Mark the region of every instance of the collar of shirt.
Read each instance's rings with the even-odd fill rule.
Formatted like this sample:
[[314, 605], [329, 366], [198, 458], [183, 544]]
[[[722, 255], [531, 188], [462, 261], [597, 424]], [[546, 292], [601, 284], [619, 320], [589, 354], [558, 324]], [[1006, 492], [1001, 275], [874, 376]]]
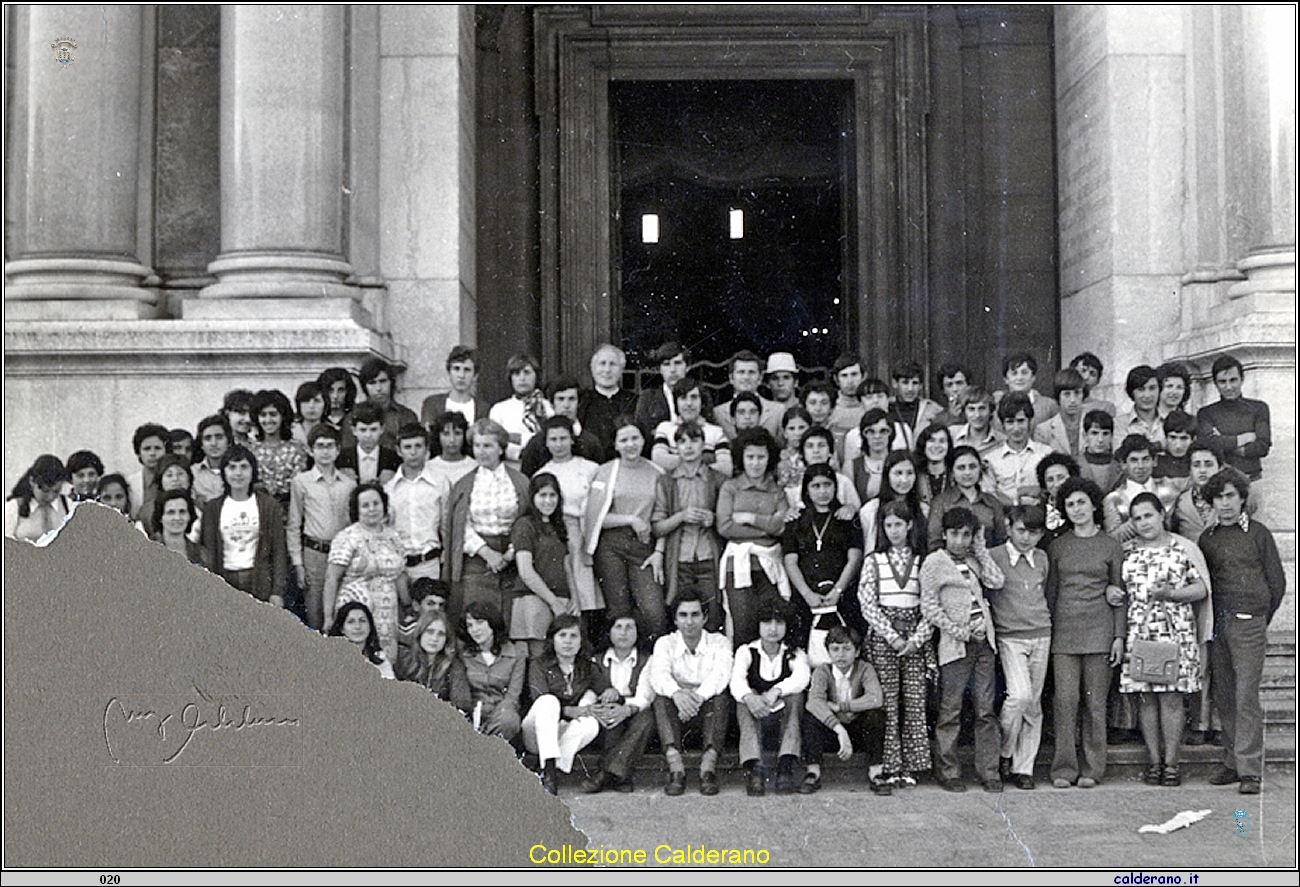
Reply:
[[399, 468], [388, 484], [394, 488], [404, 483], [418, 483], [422, 481], [429, 484], [435, 484], [437, 477], [431, 466], [431, 460], [428, 460], [415, 478], [408, 478], [405, 473], [405, 467]]
[[995, 455], [1002, 458], [1019, 457], [1038, 453], [1039, 449], [1039, 445], [1032, 439], [1027, 440], [1024, 448], [1020, 450], [1013, 449], [1009, 441], [1003, 441], [1000, 447], [995, 451]]
[[1130, 499], [1143, 492], [1155, 492], [1155, 484], [1154, 479], [1149, 479], [1145, 484], [1140, 484], [1135, 482], [1130, 479], [1126, 479], [1126, 492]]
[[367, 453], [358, 446], [357, 449], [357, 453], [358, 461], [371, 462], [378, 462], [381, 447], [376, 447], [373, 451]]
[[1027, 561], [1031, 567], [1035, 567], [1033, 556], [1036, 549], [1031, 549], [1026, 552], [1022, 552], [1012, 544], [1008, 543], [1007, 547], [1009, 552], [1009, 562], [1012, 567], [1016, 566], [1021, 559]]
[[703, 472], [707, 469], [702, 460], [691, 466], [684, 462], [680, 462], [671, 472], [672, 478], [689, 478], [703, 475]]
[[756, 480], [743, 473], [737, 477], [738, 489], [753, 489], [766, 492], [770, 491], [774, 488], [775, 484], [770, 475], [765, 475], [761, 478]]
[[638, 660], [638, 652], [634, 647], [626, 659], [619, 659], [615, 651], [612, 647], [606, 651], [602, 660], [603, 665], [608, 668], [616, 664], [620, 664], [634, 669]]
[[498, 464], [497, 468], [489, 470], [480, 465], [476, 470], [477, 475], [499, 481], [508, 480], [505, 462], [504, 461]]
[[681, 632], [677, 631], [670, 635], [672, 647], [670, 651], [672, 658], [679, 658], [685, 656], [699, 656], [706, 652], [710, 644], [710, 638], [713, 633], [706, 631], [702, 632], [700, 639], [693, 652], [689, 649]]
[[754, 651], [760, 660], [760, 673], [769, 670], [775, 662], [777, 671], [786, 651], [786, 646], [784, 642], [780, 644], [776, 653], [771, 656], [767, 655], [761, 640], [754, 642]]

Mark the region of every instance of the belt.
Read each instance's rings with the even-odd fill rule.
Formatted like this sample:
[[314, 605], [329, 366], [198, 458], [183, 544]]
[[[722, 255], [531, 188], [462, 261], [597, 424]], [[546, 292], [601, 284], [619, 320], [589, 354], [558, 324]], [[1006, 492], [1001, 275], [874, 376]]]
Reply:
[[406, 557], [406, 567], [413, 567], [440, 557], [442, 552], [440, 548], [435, 547], [420, 555], [410, 555]]
[[330, 543], [325, 541], [318, 540], [309, 536], [303, 535], [302, 540], [304, 547], [322, 553], [328, 554], [330, 551]]

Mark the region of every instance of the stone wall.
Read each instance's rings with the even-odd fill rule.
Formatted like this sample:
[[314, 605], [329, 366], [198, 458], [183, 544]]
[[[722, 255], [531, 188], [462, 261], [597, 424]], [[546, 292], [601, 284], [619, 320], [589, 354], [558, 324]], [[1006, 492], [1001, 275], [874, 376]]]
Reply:
[[[1062, 352], [1066, 359], [1084, 349], [1096, 352], [1107, 366], [1102, 393], [1127, 410], [1124, 376], [1131, 366], [1183, 359], [1194, 367], [1193, 410], [1218, 399], [1208, 374], [1215, 357], [1228, 353], [1246, 366], [1244, 395], [1271, 404], [1273, 448], [1264, 465], [1262, 518], [1276, 533], [1294, 593], [1296, 472], [1295, 425], [1295, 9], [1221, 6], [1170, 7], [1062, 6], [1056, 8]], [[1295, 629], [1295, 598], [1290, 595], [1274, 629]]]

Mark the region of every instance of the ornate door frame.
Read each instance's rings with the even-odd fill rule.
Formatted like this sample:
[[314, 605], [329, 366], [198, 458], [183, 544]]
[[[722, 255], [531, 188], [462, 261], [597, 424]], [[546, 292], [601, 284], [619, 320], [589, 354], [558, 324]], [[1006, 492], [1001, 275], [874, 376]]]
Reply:
[[612, 300], [617, 294], [611, 239], [617, 230], [611, 183], [609, 83], [616, 80], [809, 79], [850, 81], [853, 96], [854, 160], [848, 217], [850, 290], [856, 297], [856, 330], [847, 331], [870, 371], [884, 372], [897, 354], [928, 361], [925, 151], [928, 87], [926, 77], [926, 13], [924, 7], [812, 6], [539, 6], [534, 12], [536, 101], [539, 117], [542, 365], [583, 376], [594, 347], [614, 335]]

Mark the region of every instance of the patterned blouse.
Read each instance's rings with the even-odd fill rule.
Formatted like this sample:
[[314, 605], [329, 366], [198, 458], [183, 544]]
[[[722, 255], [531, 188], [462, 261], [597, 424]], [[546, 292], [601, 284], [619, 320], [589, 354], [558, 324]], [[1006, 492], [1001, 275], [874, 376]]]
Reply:
[[250, 449], [257, 460], [259, 483], [264, 490], [282, 501], [288, 497], [292, 480], [295, 475], [307, 469], [308, 463], [308, 452], [295, 440], [272, 440], [252, 443]]

